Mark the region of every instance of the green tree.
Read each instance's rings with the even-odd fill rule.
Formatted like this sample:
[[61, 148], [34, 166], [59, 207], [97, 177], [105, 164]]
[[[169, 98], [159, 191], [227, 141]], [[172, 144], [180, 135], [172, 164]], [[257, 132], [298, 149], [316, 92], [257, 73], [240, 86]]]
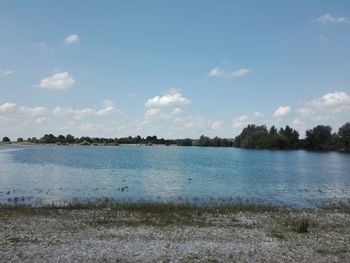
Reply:
[[332, 128], [329, 126], [322, 125], [318, 125], [312, 129], [307, 130], [305, 139], [308, 148], [314, 150], [330, 150], [334, 148], [332, 142], [332, 132], [331, 134]]
[[210, 138], [206, 136], [202, 135], [201, 135], [198, 142], [198, 146], [200, 146], [205, 147], [210, 146]]
[[176, 142], [177, 145], [180, 146], [192, 146], [192, 139], [187, 138], [185, 139], [178, 139]]
[[339, 128], [338, 133], [340, 148], [344, 149], [346, 151], [350, 151], [350, 122], [348, 122], [343, 125], [343, 126]]
[[221, 145], [221, 138], [220, 138], [217, 136], [215, 137], [214, 138], [210, 140], [210, 146], [216, 147], [220, 147]]
[[229, 139], [222, 138], [220, 141], [220, 146], [223, 147], [232, 147], [232, 140], [227, 140]]
[[71, 134], [67, 134], [65, 139], [66, 141], [66, 143], [73, 144], [75, 141], [74, 135], [73, 137]]
[[255, 149], [268, 148], [270, 147], [269, 142], [269, 133], [265, 125], [259, 126], [251, 124], [250, 124], [242, 130], [241, 134], [235, 138], [235, 146], [245, 148], [253, 148]]
[[277, 147], [275, 148], [282, 149], [291, 149], [296, 147], [298, 143], [299, 139], [299, 134], [298, 132], [287, 125], [284, 129], [282, 127], [280, 130], [278, 134], [279, 136], [277, 140]]
[[57, 138], [52, 134], [45, 134], [40, 140], [41, 143], [50, 144], [55, 143], [57, 142]]
[[57, 141], [60, 143], [65, 143], [66, 141], [66, 140], [65, 136], [61, 135], [60, 134], [57, 138]]
[[10, 138], [6, 136], [4, 137], [3, 137], [2, 141], [3, 143], [7, 143], [11, 142]]

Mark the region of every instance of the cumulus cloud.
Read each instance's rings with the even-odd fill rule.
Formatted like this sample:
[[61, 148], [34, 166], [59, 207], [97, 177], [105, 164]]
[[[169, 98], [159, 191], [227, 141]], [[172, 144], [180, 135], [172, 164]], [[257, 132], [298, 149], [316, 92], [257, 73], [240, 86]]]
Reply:
[[44, 115], [49, 111], [44, 107], [31, 107], [21, 106], [17, 108], [18, 113], [31, 117], [35, 117]]
[[343, 119], [348, 120], [348, 117], [344, 116], [350, 112], [350, 97], [347, 93], [339, 91], [334, 92], [325, 94], [321, 97], [308, 102], [304, 103], [295, 111], [298, 115], [306, 120], [307, 117], [307, 122], [312, 122], [314, 123], [319, 122], [323, 123], [336, 120]]
[[296, 114], [301, 118], [304, 118], [305, 121], [308, 122], [312, 121], [313, 123], [320, 122], [325, 123], [323, 122], [332, 121], [341, 118], [350, 111], [350, 95], [344, 92], [338, 91], [326, 94], [321, 97], [302, 104], [300, 107], [295, 110]]
[[174, 120], [174, 121], [178, 127], [176, 128], [181, 129], [202, 129], [206, 126], [206, 122], [207, 123], [205, 119], [201, 117], [191, 116], [185, 116], [181, 117], [176, 117]]
[[169, 94], [162, 96], [156, 96], [148, 100], [145, 104], [146, 107], [166, 107], [184, 105], [193, 103], [188, 99], [182, 96], [182, 94], [178, 92], [174, 92], [176, 93]]
[[350, 97], [347, 93], [338, 91], [335, 92], [326, 94], [320, 98], [312, 101], [309, 105], [310, 106], [316, 108], [320, 110], [327, 108], [332, 108], [339, 111], [350, 106]]
[[120, 130], [122, 126], [118, 124], [122, 121], [124, 122], [124, 127], [131, 127], [124, 135], [131, 135], [135, 130], [135, 124], [133, 127], [129, 126], [133, 123], [129, 121], [124, 114], [119, 114], [113, 102], [106, 100], [101, 107], [72, 108], [59, 106], [50, 108], [39, 106], [29, 107], [31, 106], [17, 105], [11, 102], [0, 103], [0, 136], [12, 135], [10, 136], [24, 137], [41, 136], [46, 133], [50, 132], [59, 133], [70, 133], [76, 136], [88, 135], [101, 136], [115, 136], [116, 132]]
[[250, 121], [247, 115], [242, 115], [242, 116], [235, 118], [232, 120], [232, 126], [234, 129], [238, 129], [242, 128], [246, 126], [250, 123]]
[[280, 108], [279, 106], [275, 112], [274, 112], [273, 116], [276, 117], [282, 117], [286, 116], [291, 113], [292, 109], [290, 106], [280, 106]]
[[304, 123], [299, 119], [294, 119], [292, 122], [291, 126], [295, 129], [298, 129], [296, 130], [303, 128]]
[[45, 123], [50, 119], [46, 117], [39, 117], [37, 118], [36, 119], [36, 123], [40, 125]]
[[75, 120], [83, 119], [87, 117], [93, 117], [93, 116], [97, 117], [102, 116], [106, 116], [115, 113], [116, 111], [115, 105], [110, 101], [105, 101], [103, 107], [100, 109], [87, 108], [79, 109], [75, 109], [64, 107], [59, 106], [53, 109], [52, 112], [53, 115], [58, 116], [64, 117], [65, 116], [70, 116], [74, 117]]
[[255, 112], [254, 115], [256, 117], [261, 118], [265, 116], [266, 115], [260, 112]]
[[145, 112], [144, 117], [144, 121], [146, 122], [150, 122], [154, 120], [158, 119], [158, 118], [161, 114], [161, 110], [158, 108], [150, 108]]
[[184, 112], [179, 108], [177, 107], [178, 108], [174, 108], [171, 113], [174, 114], [180, 114]]
[[331, 14], [326, 14], [317, 18], [317, 21], [323, 25], [332, 24], [337, 24], [342, 23], [349, 24], [350, 22], [344, 17], [338, 16], [338, 17], [330, 15]]
[[311, 108], [307, 107], [302, 107], [297, 109], [296, 108], [296, 112], [300, 115], [304, 117], [308, 117], [311, 116], [317, 112]]
[[235, 78], [244, 76], [248, 74], [248, 73], [252, 71], [250, 69], [242, 68], [235, 71], [232, 71], [226, 72], [224, 69], [217, 67], [209, 71], [208, 76], [213, 77], [218, 77], [231, 78]]
[[12, 103], [3, 103], [5, 104], [0, 104], [0, 112], [4, 113], [9, 112], [13, 112], [16, 108], [16, 104]]
[[242, 128], [243, 128], [250, 124], [256, 124], [260, 125], [264, 124], [268, 124], [270, 121], [265, 118], [265, 114], [260, 112], [255, 112], [252, 114], [246, 114], [233, 119], [232, 122], [232, 127], [236, 132], [240, 132]]
[[80, 37], [76, 34], [72, 34], [68, 36], [64, 39], [65, 44], [68, 45], [78, 44], [80, 41]]
[[59, 72], [52, 75], [41, 80], [39, 85], [38, 86], [44, 89], [55, 90], [65, 90], [70, 88], [75, 84], [75, 80], [74, 79], [69, 73], [70, 72]]
[[0, 112], [3, 113], [11, 114], [11, 116], [15, 115], [19, 115], [29, 117], [35, 117], [44, 115], [49, 112], [48, 111], [45, 107], [32, 107], [22, 106], [18, 106], [14, 103], [7, 102], [7, 103], [0, 104]]

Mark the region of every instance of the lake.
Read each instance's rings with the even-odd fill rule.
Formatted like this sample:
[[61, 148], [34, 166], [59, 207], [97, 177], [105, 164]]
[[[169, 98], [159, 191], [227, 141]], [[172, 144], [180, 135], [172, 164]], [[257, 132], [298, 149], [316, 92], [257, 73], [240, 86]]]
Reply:
[[314, 207], [324, 200], [350, 200], [350, 155], [336, 152], [311, 152], [299, 150], [289, 151], [249, 150], [234, 148], [218, 148], [143, 146], [21, 146], [8, 145], [0, 147], [0, 203], [22, 202], [28, 204], [61, 204], [68, 201], [90, 201], [106, 197], [118, 200], [145, 201], [166, 201], [173, 200], [191, 202], [209, 202], [243, 200], [278, 205], [284, 205], [300, 207]]

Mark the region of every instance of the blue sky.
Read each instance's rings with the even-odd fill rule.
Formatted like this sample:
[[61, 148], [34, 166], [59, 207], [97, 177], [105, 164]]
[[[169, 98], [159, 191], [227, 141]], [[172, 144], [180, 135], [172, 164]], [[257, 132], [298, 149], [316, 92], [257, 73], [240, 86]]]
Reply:
[[73, 1], [0, 1], [0, 136], [40, 136], [45, 133], [116, 137], [132, 135], [156, 135], [167, 138], [188, 137], [197, 137], [201, 135], [235, 137], [247, 123], [263, 124], [280, 126], [288, 124], [299, 130], [303, 137], [304, 130], [318, 124], [330, 124], [336, 129], [350, 119], [350, 1]]

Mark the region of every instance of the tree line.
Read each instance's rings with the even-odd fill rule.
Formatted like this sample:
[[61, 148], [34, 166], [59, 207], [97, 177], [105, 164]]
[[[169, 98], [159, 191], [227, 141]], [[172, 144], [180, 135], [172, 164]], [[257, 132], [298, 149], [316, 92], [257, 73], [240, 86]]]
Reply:
[[[85, 136], [79, 137], [74, 137], [73, 135], [69, 134], [65, 136], [61, 135], [56, 136], [52, 134], [46, 134], [40, 138], [33, 137], [25, 140], [22, 138], [18, 138], [17, 142], [21, 143], [44, 144], [51, 144], [66, 145], [70, 144], [91, 145], [108, 145], [131, 144], [143, 144], [147, 145], [158, 144], [162, 144], [167, 145], [176, 144], [176, 140], [167, 140], [163, 138], [157, 138], [157, 136], [151, 136], [143, 137], [139, 136], [133, 137], [132, 136], [120, 138], [114, 138], [92, 137]], [[8, 137], [4, 137], [2, 142], [10, 142], [10, 139]]]
[[306, 131], [304, 139], [299, 139], [299, 133], [295, 130], [287, 125], [285, 128], [281, 128], [279, 131], [273, 126], [268, 130], [265, 125], [257, 126], [259, 125], [249, 125], [234, 139], [234, 146], [237, 147], [255, 149], [304, 149], [325, 151], [334, 150], [339, 150], [350, 151], [350, 121], [339, 128], [337, 132], [332, 132], [332, 128], [327, 125], [318, 125], [313, 128]]
[[[332, 127], [325, 125], [318, 125], [313, 128], [306, 131], [304, 140], [299, 138], [299, 132], [288, 125], [278, 130], [274, 125], [268, 129], [265, 125], [257, 125], [251, 124], [244, 128], [240, 134], [233, 139], [222, 138], [218, 137], [211, 138], [203, 135], [196, 139], [184, 138], [186, 139], [170, 139], [158, 138], [154, 136], [141, 137], [140, 135], [120, 138], [104, 138], [83, 136], [79, 138], [69, 134], [65, 136], [61, 135], [56, 136], [52, 134], [46, 134], [42, 137], [38, 139], [34, 137], [26, 139], [20, 138], [16, 139], [18, 143], [44, 144], [52, 144], [65, 145], [69, 144], [92, 145], [117, 145], [121, 144], [158, 145], [196, 146], [203, 147], [235, 147], [253, 149], [271, 149], [275, 150], [292, 149], [298, 149], [321, 150], [325, 151], [336, 150], [350, 151], [350, 121], [339, 128], [337, 132], [332, 132]], [[10, 138], [6, 136], [2, 140], [3, 143], [11, 143]]]

